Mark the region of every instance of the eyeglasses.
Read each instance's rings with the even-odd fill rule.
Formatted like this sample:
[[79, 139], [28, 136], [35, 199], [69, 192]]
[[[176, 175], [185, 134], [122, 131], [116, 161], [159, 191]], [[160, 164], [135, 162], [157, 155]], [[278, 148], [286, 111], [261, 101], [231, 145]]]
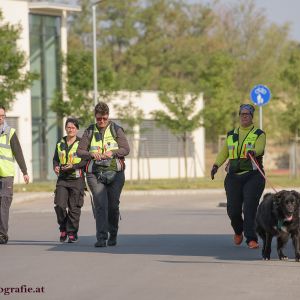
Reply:
[[108, 117], [96, 117], [96, 120], [99, 121], [107, 121], [108, 119]]
[[249, 113], [240, 113], [240, 116], [251, 116], [251, 114]]

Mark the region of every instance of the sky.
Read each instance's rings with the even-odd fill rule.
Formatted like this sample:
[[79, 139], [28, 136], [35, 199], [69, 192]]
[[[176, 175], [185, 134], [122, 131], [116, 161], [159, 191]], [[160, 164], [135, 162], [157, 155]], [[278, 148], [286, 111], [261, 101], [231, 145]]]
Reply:
[[[282, 25], [286, 23], [290, 23], [290, 38], [296, 40], [300, 42], [300, 0], [254, 0], [257, 8], [262, 9], [264, 14], [270, 22], [275, 23]], [[208, 0], [187, 0], [188, 2], [193, 3], [209, 3], [213, 1]], [[237, 3], [238, 0], [219, 0], [221, 4]]]

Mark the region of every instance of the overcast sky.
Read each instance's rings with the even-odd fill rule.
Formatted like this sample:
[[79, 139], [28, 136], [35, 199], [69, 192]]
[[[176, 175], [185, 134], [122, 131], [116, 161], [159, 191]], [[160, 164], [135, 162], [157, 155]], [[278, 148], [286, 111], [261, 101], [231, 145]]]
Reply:
[[[285, 23], [290, 23], [290, 38], [296, 40], [300, 42], [300, 0], [253, 0], [256, 4], [257, 8], [261, 8], [266, 16], [270, 21], [281, 25]], [[241, 2], [243, 0], [218, 0], [223, 4], [237, 3], [237, 1]], [[192, 3], [208, 3], [213, 2], [210, 0], [186, 0]]]

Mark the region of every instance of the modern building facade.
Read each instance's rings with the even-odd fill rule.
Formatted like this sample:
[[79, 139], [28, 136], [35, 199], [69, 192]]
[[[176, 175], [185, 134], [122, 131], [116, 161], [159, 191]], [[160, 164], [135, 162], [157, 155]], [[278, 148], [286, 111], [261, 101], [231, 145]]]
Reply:
[[[7, 0], [0, 0], [0, 7], [4, 18], [4, 22], [8, 22], [12, 24], [20, 24], [22, 28], [21, 39], [17, 41], [19, 49], [25, 52], [28, 58], [28, 62], [25, 68], [39, 74], [39, 79], [35, 81], [31, 89], [17, 96], [12, 111], [8, 112], [8, 123], [12, 122], [12, 126], [16, 127], [18, 136], [23, 147], [24, 155], [28, 166], [30, 177], [34, 180], [43, 180], [55, 178], [52, 168], [52, 158], [55, 145], [59, 134], [56, 114], [49, 107], [56, 90], [60, 91], [64, 89], [60, 63], [61, 54], [67, 53], [67, 13], [73, 11], [80, 11], [80, 7], [67, 5], [44, 2], [34, 2]], [[16, 182], [20, 180], [20, 173], [17, 168]]]

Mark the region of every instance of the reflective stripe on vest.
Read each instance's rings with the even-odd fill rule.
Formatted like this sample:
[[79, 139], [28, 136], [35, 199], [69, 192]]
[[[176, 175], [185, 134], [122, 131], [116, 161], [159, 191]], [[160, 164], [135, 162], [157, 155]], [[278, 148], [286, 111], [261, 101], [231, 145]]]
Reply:
[[246, 158], [247, 156], [247, 151], [251, 150], [255, 148], [255, 144], [259, 135], [255, 133], [257, 130], [257, 128], [253, 127], [253, 129], [249, 131], [249, 132], [244, 141], [243, 142], [242, 146], [240, 149], [240, 153], [238, 153], [239, 143], [239, 136], [238, 129], [235, 129], [233, 133], [228, 135], [227, 138], [228, 155], [229, 159]]
[[255, 144], [262, 131], [254, 127], [248, 132], [248, 133], [243, 142], [242, 146], [239, 149], [239, 133], [238, 128], [228, 133], [227, 140], [228, 153], [229, 163], [229, 172], [236, 173], [247, 171], [255, 170], [258, 168], [252, 162], [251, 160], [247, 158], [247, 151], [255, 149]]
[[[93, 135], [90, 146], [89, 152], [91, 153], [95, 153], [95, 152], [103, 154], [104, 153], [110, 151], [119, 149], [118, 145], [111, 131], [111, 126], [114, 126], [111, 122], [108, 127], [105, 130], [104, 135], [101, 140], [101, 138], [97, 140], [96, 136], [97, 137], [101, 137], [102, 136], [98, 130], [96, 123], [94, 126]], [[117, 171], [117, 165], [116, 160], [117, 159], [113, 158], [111, 164], [112, 165], [106, 169]], [[88, 166], [88, 172], [91, 172], [93, 165], [93, 159]]]
[[[68, 153], [67, 155], [67, 151], [66, 151], [68, 147], [64, 138], [62, 138], [60, 142], [57, 145], [57, 149], [58, 153], [59, 161], [61, 165], [70, 164], [78, 164], [81, 160], [82, 159], [78, 157], [76, 152], [78, 147], [79, 141], [75, 141]], [[69, 174], [73, 177], [77, 178], [82, 176], [82, 173], [80, 169], [76, 169], [72, 174]]]
[[3, 177], [14, 176], [15, 174], [14, 159], [10, 143], [11, 138], [15, 132], [14, 128], [7, 127], [5, 131], [0, 136], [0, 176]]

